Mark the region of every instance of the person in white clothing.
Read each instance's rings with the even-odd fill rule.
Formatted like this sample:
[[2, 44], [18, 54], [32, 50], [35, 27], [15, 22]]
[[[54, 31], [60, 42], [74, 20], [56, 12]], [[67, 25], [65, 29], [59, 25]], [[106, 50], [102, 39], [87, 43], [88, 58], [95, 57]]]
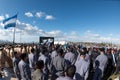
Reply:
[[78, 80], [87, 80], [88, 76], [89, 72], [88, 74], [89, 70], [89, 64], [85, 59], [85, 52], [81, 52], [80, 56], [79, 57], [80, 59], [76, 61], [75, 65], [76, 67], [75, 79]]
[[75, 53], [73, 53], [73, 48], [72, 47], [68, 49], [69, 52], [65, 54], [64, 58], [66, 59], [68, 65], [73, 65], [74, 63], [75, 65], [76, 57]]
[[18, 64], [20, 60], [19, 58], [19, 54], [16, 52], [14, 52], [14, 56], [12, 60], [13, 60], [13, 70], [17, 79], [17, 80], [21, 80], [20, 71], [18, 67]]
[[21, 79], [24, 80], [31, 80], [31, 72], [28, 62], [27, 64], [28, 59], [28, 55], [26, 53], [22, 53], [24, 54], [21, 54], [21, 60], [18, 65], [20, 71]]
[[49, 70], [49, 61], [50, 61], [48, 57], [46, 56], [47, 52], [47, 48], [44, 46], [42, 46], [41, 54], [38, 59], [38, 61], [43, 60], [44, 64], [43, 74], [44, 73], [45, 74], [45, 78], [47, 78], [44, 80], [48, 80]]
[[29, 65], [32, 73], [34, 71], [35, 65], [35, 61], [36, 63], [35, 58], [35, 51], [33, 47], [31, 50], [31, 52], [28, 56], [29, 60]]
[[52, 59], [56, 57], [57, 55], [58, 57], [57, 48], [53, 47], [53, 52], [52, 50], [51, 57]]

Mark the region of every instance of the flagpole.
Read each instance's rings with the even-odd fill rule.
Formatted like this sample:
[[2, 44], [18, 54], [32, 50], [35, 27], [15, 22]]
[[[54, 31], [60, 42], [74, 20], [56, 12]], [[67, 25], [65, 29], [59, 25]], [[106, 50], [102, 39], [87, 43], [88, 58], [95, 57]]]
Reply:
[[[17, 18], [15, 22], [16, 24], [14, 28], [13, 37], [13, 54], [14, 54], [15, 42], [15, 34], [17, 23]], [[18, 13], [17, 14], [18, 16]]]
[[15, 29], [16, 25], [14, 28], [13, 37], [13, 54], [14, 54], [15, 42], [15, 33], [16, 27]]
[[20, 44], [21, 42], [21, 30], [20, 32]]

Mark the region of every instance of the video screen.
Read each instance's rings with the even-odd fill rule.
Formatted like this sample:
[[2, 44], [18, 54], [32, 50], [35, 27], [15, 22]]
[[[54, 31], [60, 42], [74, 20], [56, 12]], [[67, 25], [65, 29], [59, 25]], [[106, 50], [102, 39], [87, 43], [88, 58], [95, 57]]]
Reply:
[[50, 46], [54, 44], [54, 37], [40, 37], [40, 44], [42, 45], [46, 45]]

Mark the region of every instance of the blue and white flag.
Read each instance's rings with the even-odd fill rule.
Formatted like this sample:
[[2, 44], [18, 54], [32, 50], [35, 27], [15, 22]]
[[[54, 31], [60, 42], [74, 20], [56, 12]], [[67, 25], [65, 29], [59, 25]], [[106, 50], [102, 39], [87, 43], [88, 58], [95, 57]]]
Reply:
[[9, 18], [8, 18], [3, 21], [4, 27], [6, 29], [10, 27], [15, 27], [16, 26], [17, 14], [13, 16]]

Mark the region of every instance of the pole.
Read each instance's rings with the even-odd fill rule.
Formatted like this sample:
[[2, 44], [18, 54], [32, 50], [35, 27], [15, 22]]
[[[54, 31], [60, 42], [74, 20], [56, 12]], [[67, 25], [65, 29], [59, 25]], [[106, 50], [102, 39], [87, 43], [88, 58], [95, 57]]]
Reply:
[[[13, 38], [13, 52], [14, 54], [15, 42], [15, 34], [17, 22], [17, 18], [15, 22], [16, 24], [14, 27]], [[18, 13], [17, 14], [18, 16]], [[13, 55], [12, 56], [13, 58]]]
[[14, 26], [13, 38], [13, 45], [12, 49], [13, 47], [13, 52], [12, 57], [13, 57], [15, 45], [15, 32], [16, 28]]
[[21, 42], [21, 30], [20, 32], [20, 44]]
[[15, 30], [16, 30], [14, 26], [13, 38], [13, 45], [15, 42]]

